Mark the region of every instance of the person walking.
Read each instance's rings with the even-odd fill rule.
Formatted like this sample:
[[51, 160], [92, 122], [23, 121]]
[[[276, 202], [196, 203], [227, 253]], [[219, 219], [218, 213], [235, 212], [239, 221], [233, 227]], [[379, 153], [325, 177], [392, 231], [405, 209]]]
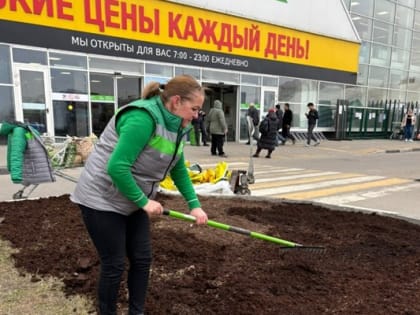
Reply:
[[280, 145], [278, 144], [280, 143], [284, 144], [285, 140], [282, 135], [281, 131], [283, 118], [283, 112], [281, 108], [280, 104], [276, 104], [275, 108], [275, 112], [278, 119], [279, 127], [279, 128], [276, 139], [276, 146]]
[[316, 146], [320, 144], [320, 143], [315, 137], [313, 134], [313, 131], [319, 118], [318, 112], [315, 108], [314, 104], [311, 102], [307, 104], [308, 110], [307, 114], [306, 112], [305, 114], [307, 118], [308, 122], [308, 126], [307, 141], [306, 146], [310, 146], [311, 140], [315, 140], [314, 146]]
[[204, 111], [200, 110], [198, 113], [198, 117], [193, 119], [192, 122], [193, 127], [194, 125], [194, 132], [197, 146], [200, 146], [200, 132], [201, 134], [201, 141], [203, 145], [204, 146], [208, 146], [207, 141], [207, 135], [205, 125], [205, 118], [206, 114]]
[[98, 287], [98, 310], [101, 315], [116, 314], [118, 292], [127, 257], [130, 264], [128, 273], [129, 315], [144, 315], [144, 304], [147, 290], [151, 260], [151, 243], [149, 233], [149, 216], [159, 215], [163, 214], [163, 205], [154, 199], [159, 185], [169, 172], [188, 205], [191, 215], [195, 217], [197, 224], [205, 224], [208, 216], [201, 207], [186, 169], [183, 149], [186, 135], [189, 131], [192, 119], [197, 117], [204, 101], [204, 90], [194, 78], [186, 75], [181, 75], [173, 78], [163, 85], [156, 82], [149, 83], [144, 89], [142, 98], [120, 108], [107, 124], [87, 162], [70, 199], [80, 207], [84, 223], [98, 253], [101, 266]]
[[226, 122], [224, 113], [222, 107], [222, 102], [219, 100], [215, 100], [213, 108], [210, 111], [207, 118], [208, 129], [211, 135], [211, 147], [210, 147], [212, 155], [218, 155], [222, 157], [227, 157], [223, 149], [225, 136], [227, 134], [228, 130]]
[[406, 142], [408, 141], [412, 142], [413, 140], [413, 129], [416, 122], [416, 117], [411, 109], [408, 109], [406, 114], [404, 115], [401, 126], [404, 128], [404, 137]]
[[256, 152], [252, 157], [259, 157], [260, 152], [264, 149], [269, 150], [265, 158], [271, 158], [271, 155], [274, 150], [276, 146], [276, 140], [278, 132], [280, 126], [278, 117], [277, 117], [275, 109], [271, 107], [267, 115], [261, 123], [259, 127], [259, 132], [260, 130], [261, 135], [257, 143], [257, 148]]
[[283, 145], [286, 143], [287, 139], [291, 139], [291, 140], [294, 145], [296, 140], [295, 140], [294, 136], [290, 134], [290, 129], [292, 125], [293, 117], [293, 113], [291, 109], [290, 111], [290, 107], [289, 103], [285, 103], [284, 106], [284, 111], [282, 123], [282, 135], [283, 139], [284, 139], [282, 143]]
[[248, 136], [248, 140], [247, 145], [250, 145], [251, 138], [255, 139], [253, 140], [258, 140], [258, 127], [260, 119], [259, 109], [256, 109], [255, 104], [251, 102], [249, 105], [247, 112], [247, 116]]

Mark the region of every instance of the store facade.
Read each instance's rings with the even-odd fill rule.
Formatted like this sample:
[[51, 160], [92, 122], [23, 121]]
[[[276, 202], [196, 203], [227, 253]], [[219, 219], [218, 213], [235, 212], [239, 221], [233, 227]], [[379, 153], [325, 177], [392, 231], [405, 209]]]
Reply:
[[[93, 132], [99, 135], [110, 118], [120, 106], [140, 97], [143, 87], [150, 81], [165, 82], [177, 74], [190, 74], [208, 88], [204, 109], [208, 111], [216, 98], [222, 100], [229, 127], [228, 140], [235, 141], [246, 139], [245, 115], [249, 102], [255, 102], [263, 115], [278, 102], [289, 102], [295, 114], [295, 128], [305, 128], [304, 113], [307, 102], [316, 102], [323, 115], [318, 127], [330, 130], [335, 127], [333, 120], [336, 101], [347, 96], [358, 98], [356, 82], [359, 51], [359, 40], [342, 1], [317, 1], [316, 7], [310, 0], [292, 1], [266, 0], [266, 5], [254, 13], [255, 2], [247, 0], [226, 5], [221, 1], [206, 1], [200, 0], [178, 1], [88, 0], [75, 2], [63, 0], [0, 0], [0, 28], [5, 31], [0, 33], [0, 120], [18, 120], [30, 123], [41, 132], [54, 136], [86, 136]], [[331, 21], [319, 20], [319, 13], [327, 14]], [[335, 19], [340, 20], [339, 27], [334, 27]]]

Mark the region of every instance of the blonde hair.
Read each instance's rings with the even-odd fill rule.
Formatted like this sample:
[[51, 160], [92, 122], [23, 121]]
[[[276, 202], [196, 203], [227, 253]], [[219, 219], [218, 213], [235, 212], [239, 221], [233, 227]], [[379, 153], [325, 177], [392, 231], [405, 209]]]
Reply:
[[151, 82], [145, 86], [142, 96], [143, 99], [148, 99], [155, 96], [160, 96], [163, 103], [166, 103], [170, 97], [177, 95], [184, 99], [189, 99], [194, 92], [199, 92], [204, 94], [204, 88], [198, 83], [196, 79], [191, 76], [187, 75], [180, 75], [173, 78], [165, 84], [161, 84], [158, 82]]

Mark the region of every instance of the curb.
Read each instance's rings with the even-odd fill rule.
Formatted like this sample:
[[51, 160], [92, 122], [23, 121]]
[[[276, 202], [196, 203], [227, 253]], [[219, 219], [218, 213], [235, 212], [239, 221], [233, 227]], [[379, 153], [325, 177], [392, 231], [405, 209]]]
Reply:
[[409, 149], [395, 149], [385, 150], [385, 153], [396, 153], [411, 152], [420, 151], [420, 148], [413, 148]]

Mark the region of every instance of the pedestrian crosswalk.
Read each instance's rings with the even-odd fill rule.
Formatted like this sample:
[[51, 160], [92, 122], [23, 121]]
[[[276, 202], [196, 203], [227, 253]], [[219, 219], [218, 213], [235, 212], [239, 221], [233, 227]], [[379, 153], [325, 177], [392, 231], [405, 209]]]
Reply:
[[[255, 183], [249, 186], [252, 196], [261, 196], [273, 198], [299, 200], [314, 201], [327, 204], [342, 205], [353, 202], [385, 196], [398, 191], [406, 191], [420, 188], [420, 183], [414, 181], [409, 179], [370, 175], [360, 173], [329, 171], [301, 168], [290, 168], [278, 166], [258, 165], [254, 165], [254, 171]], [[229, 169], [247, 169], [247, 163], [240, 162], [229, 163]]]

